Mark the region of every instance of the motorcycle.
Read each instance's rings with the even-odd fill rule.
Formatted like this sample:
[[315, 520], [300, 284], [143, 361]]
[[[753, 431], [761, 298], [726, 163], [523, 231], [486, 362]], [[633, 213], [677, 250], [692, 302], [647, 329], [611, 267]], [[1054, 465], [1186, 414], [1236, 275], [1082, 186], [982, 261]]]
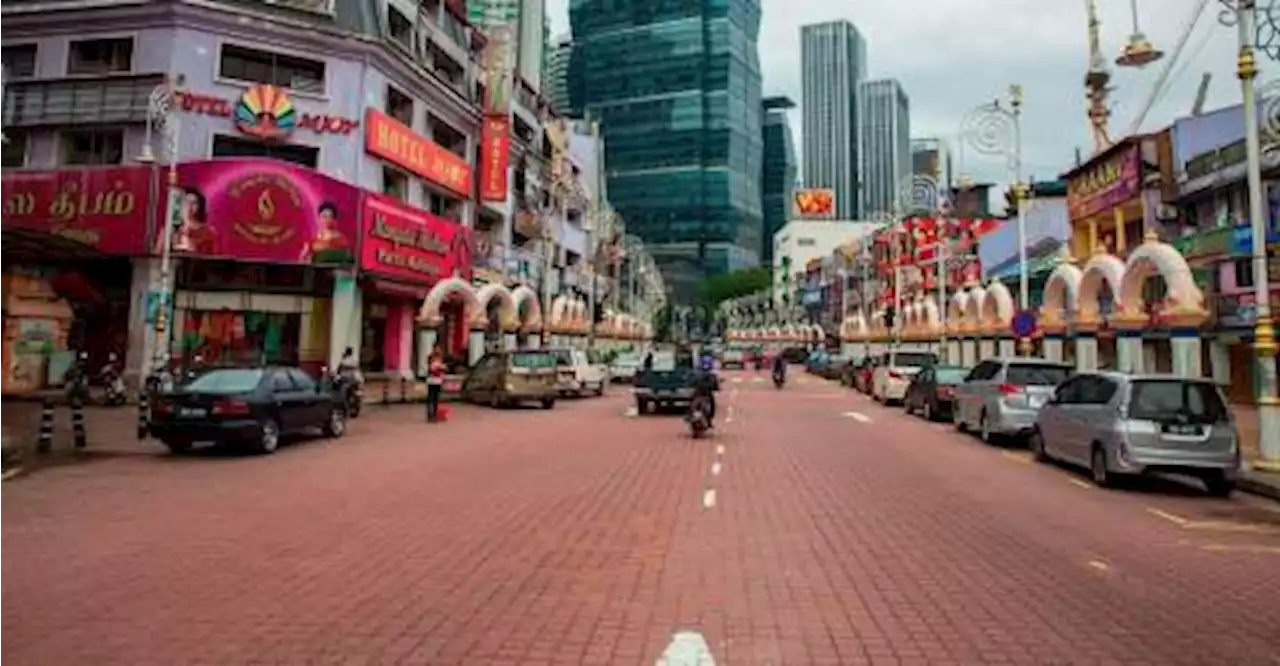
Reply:
[[97, 375], [106, 389], [106, 393], [102, 401], [108, 407], [118, 407], [128, 400], [128, 395], [124, 388], [124, 379], [115, 368], [115, 357], [114, 352], [108, 364], [104, 365]]
[[706, 398], [701, 397], [695, 399], [690, 406], [686, 419], [690, 426], [692, 436], [696, 439], [703, 438], [711, 426], [709, 411], [709, 406]]
[[328, 378], [333, 390], [337, 393], [345, 408], [347, 418], [356, 418], [360, 415], [363, 405], [364, 392], [363, 381], [358, 372], [331, 374], [327, 368], [322, 371]]

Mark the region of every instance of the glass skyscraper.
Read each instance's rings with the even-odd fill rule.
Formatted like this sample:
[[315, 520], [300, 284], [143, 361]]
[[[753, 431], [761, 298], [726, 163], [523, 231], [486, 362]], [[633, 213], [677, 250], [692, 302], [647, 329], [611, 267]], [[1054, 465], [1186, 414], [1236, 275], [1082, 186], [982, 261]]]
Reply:
[[758, 265], [763, 230], [760, 187], [762, 150], [761, 113], [761, 79], [757, 50], [760, 15], [759, 0], [570, 0], [570, 15], [574, 44], [570, 69], [572, 105], [600, 120], [605, 141], [611, 204], [622, 214], [629, 232], [641, 237], [657, 261], [677, 303], [695, 298], [697, 282], [707, 275]]
[[762, 174], [763, 226], [761, 260], [764, 266], [773, 266], [773, 235], [786, 224], [790, 216], [795, 183], [797, 178], [797, 165], [793, 137], [786, 111], [795, 107], [795, 102], [784, 96], [765, 98], [762, 103], [763, 113], [763, 165]]

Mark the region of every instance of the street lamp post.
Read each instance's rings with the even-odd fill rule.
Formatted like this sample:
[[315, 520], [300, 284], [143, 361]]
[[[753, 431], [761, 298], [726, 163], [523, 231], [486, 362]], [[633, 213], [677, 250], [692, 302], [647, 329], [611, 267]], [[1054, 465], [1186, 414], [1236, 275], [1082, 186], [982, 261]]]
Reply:
[[[1239, 44], [1236, 75], [1240, 78], [1245, 129], [1246, 167], [1252, 237], [1252, 258], [1256, 304], [1254, 343], [1256, 366], [1259, 378], [1259, 435], [1260, 457], [1254, 467], [1271, 472], [1280, 472], [1280, 400], [1277, 396], [1276, 356], [1277, 346], [1271, 308], [1267, 260], [1268, 215], [1264, 205], [1261, 172], [1261, 147], [1255, 81], [1257, 74], [1256, 52], [1259, 48], [1275, 60], [1280, 45], [1269, 43], [1258, 44], [1256, 23], [1258, 10], [1256, 0], [1219, 0], [1225, 8], [1218, 16], [1220, 24], [1237, 27]], [[1269, 133], [1275, 129], [1268, 123]]]
[[182, 203], [178, 186], [177, 164], [179, 152], [180, 122], [173, 112], [173, 88], [167, 77], [165, 82], [153, 88], [149, 97], [145, 141], [138, 159], [141, 163], [154, 164], [156, 158], [153, 144], [153, 133], [156, 128], [165, 139], [163, 151], [168, 162], [165, 184], [164, 212], [161, 217], [161, 237], [160, 282], [157, 297], [157, 308], [154, 320], [154, 350], [151, 374], [158, 384], [163, 384], [170, 355], [168, 310], [173, 301], [172, 268], [172, 248], [175, 223], [180, 213]]
[[[1014, 178], [1013, 187], [1016, 205], [1019, 270], [1019, 308], [1024, 311], [1029, 308], [1029, 278], [1026, 249], [1026, 205], [1029, 189], [1022, 179], [1022, 160], [1021, 111], [1023, 103], [1023, 93], [1021, 85], [1010, 85], [1008, 92], [1009, 103], [1007, 107], [997, 100], [971, 110], [963, 119], [960, 138], [979, 154], [1000, 156], [1006, 159]], [[1031, 343], [1030, 338], [1019, 338], [1019, 352], [1025, 356], [1030, 355]]]

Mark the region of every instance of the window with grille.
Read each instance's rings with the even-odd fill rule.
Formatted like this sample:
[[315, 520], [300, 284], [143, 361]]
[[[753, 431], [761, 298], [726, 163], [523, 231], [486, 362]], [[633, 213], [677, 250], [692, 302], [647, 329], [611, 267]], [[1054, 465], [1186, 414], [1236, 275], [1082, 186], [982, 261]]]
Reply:
[[36, 62], [39, 48], [34, 44], [26, 44], [3, 47], [3, 53], [2, 57], [5, 80], [10, 81], [36, 77]]
[[74, 166], [105, 165], [117, 165], [123, 162], [124, 131], [120, 129], [65, 130], [60, 133], [61, 157], [61, 164]]
[[382, 192], [403, 202], [408, 202], [409, 179], [406, 174], [393, 168], [384, 166], [382, 179], [383, 183]]
[[69, 46], [67, 71], [68, 75], [102, 75], [132, 72], [133, 42], [132, 38], [111, 38], [80, 41], [72, 41]]
[[285, 87], [297, 92], [323, 94], [325, 89], [326, 64], [322, 62], [299, 57], [274, 53], [231, 44], [223, 44], [221, 50], [219, 72], [221, 77], [240, 81], [261, 83]]
[[386, 112], [391, 116], [410, 128], [414, 127], [414, 101], [411, 97], [392, 86], [387, 85], [387, 93]]

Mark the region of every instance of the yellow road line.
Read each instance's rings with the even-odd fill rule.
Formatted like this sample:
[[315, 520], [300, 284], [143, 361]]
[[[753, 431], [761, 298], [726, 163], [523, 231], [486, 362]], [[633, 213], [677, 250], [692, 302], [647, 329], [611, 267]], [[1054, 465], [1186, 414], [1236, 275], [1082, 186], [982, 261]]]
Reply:
[[1280, 533], [1280, 528], [1268, 525], [1245, 522], [1223, 521], [1195, 521], [1155, 508], [1148, 508], [1147, 511], [1151, 514], [1173, 523], [1183, 529], [1201, 531], [1213, 531], [1260, 534], [1269, 534]]
[[1094, 487], [1093, 485], [1081, 479], [1073, 477], [1068, 477], [1067, 479], [1069, 483], [1083, 489], [1090, 489]]
[[1104, 561], [1099, 559], [1090, 560], [1087, 564], [1090, 567], [1096, 570], [1105, 572], [1110, 570], [1110, 565]]

